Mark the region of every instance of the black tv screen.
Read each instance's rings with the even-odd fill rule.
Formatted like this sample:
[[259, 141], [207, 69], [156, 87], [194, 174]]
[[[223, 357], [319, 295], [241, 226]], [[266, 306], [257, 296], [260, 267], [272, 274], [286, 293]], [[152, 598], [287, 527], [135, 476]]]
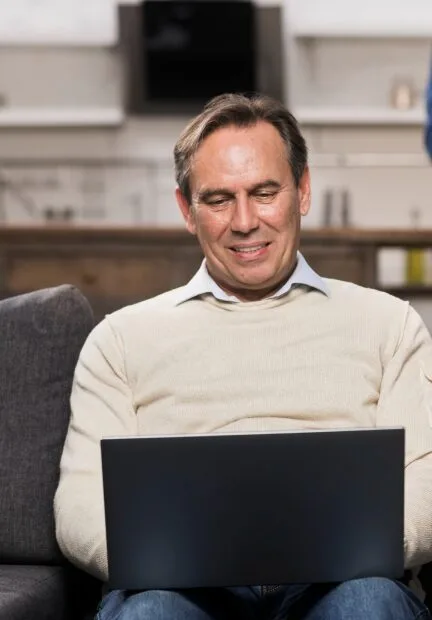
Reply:
[[256, 75], [255, 7], [253, 3], [245, 0], [145, 0], [142, 6], [143, 14], [143, 65], [146, 101], [150, 103], [181, 103], [201, 104], [216, 95], [226, 92], [239, 92], [250, 93], [257, 90]]

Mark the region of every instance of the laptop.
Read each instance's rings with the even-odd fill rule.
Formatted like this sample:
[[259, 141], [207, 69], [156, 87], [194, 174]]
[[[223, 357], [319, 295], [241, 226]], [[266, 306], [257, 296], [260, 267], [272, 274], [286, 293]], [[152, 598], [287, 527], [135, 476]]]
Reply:
[[370, 576], [397, 578], [403, 576], [404, 428], [377, 428], [268, 433], [106, 438], [101, 441], [105, 511], [110, 589], [171, 589], [297, 583], [336, 582]]

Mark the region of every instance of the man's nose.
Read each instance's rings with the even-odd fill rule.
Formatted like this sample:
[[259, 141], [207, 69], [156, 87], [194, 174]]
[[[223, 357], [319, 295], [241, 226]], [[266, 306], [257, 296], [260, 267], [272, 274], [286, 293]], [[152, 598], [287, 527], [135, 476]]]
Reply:
[[257, 208], [253, 201], [247, 196], [242, 196], [237, 199], [231, 222], [231, 228], [233, 232], [238, 232], [244, 234], [246, 234], [257, 228], [259, 222]]

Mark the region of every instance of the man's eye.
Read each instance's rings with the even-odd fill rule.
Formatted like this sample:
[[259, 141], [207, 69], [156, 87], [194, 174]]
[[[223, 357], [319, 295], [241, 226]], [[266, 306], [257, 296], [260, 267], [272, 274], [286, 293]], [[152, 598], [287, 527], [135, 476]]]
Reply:
[[276, 195], [277, 192], [260, 192], [254, 195], [259, 199], [265, 200], [269, 200], [273, 199]]
[[222, 206], [228, 202], [230, 200], [227, 198], [219, 198], [215, 199], [212, 199], [207, 202], [210, 206]]

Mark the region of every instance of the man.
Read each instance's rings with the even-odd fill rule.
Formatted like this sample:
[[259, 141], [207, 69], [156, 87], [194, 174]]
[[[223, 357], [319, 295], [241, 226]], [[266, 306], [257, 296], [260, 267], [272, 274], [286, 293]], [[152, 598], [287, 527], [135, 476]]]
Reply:
[[[106, 581], [107, 570], [99, 439], [107, 435], [237, 432], [402, 425], [406, 427], [406, 504], [405, 551], [407, 567], [417, 566], [432, 559], [432, 343], [425, 326], [409, 304], [380, 292], [339, 281], [321, 279], [298, 252], [301, 217], [307, 214], [310, 204], [310, 179], [305, 142], [293, 117], [277, 102], [261, 97], [251, 99], [238, 95], [225, 95], [212, 100], [186, 128], [175, 146], [177, 201], [189, 231], [197, 237], [206, 259], [188, 285], [111, 314], [97, 326], [84, 346], [76, 370], [72, 396], [72, 416], [61, 464], [61, 477], [55, 501], [57, 536], [63, 552], [77, 565]], [[430, 617], [424, 605], [401, 583], [373, 577], [334, 585], [290, 586], [268, 591], [258, 586], [248, 588], [175, 591], [111, 592], [102, 600], [99, 620], [226, 620], [256, 619], [355, 620], [411, 620]]]

